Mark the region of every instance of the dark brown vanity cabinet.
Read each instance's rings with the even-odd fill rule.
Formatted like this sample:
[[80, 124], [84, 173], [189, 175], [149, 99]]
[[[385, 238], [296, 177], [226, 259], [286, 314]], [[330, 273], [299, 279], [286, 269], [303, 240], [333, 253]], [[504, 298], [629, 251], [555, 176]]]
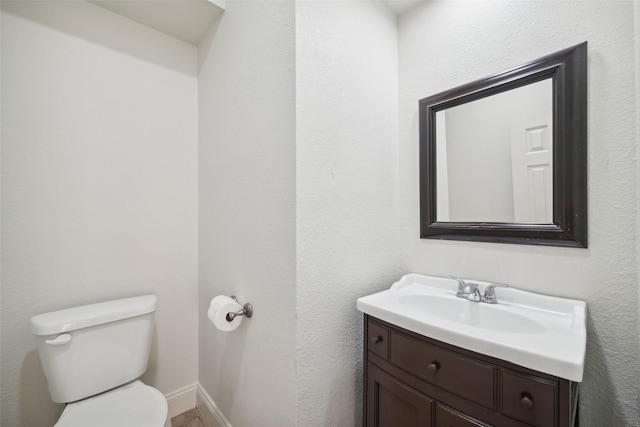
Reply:
[[364, 427], [568, 427], [577, 425], [574, 418], [577, 401], [577, 383], [527, 369], [510, 363], [453, 346], [422, 336], [365, 315], [364, 339]]

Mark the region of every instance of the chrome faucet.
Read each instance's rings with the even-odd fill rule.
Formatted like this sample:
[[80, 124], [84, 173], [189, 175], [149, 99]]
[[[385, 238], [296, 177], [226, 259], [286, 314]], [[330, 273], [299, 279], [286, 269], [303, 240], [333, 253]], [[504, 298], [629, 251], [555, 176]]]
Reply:
[[482, 302], [490, 304], [497, 304], [498, 302], [495, 293], [495, 288], [498, 287], [508, 288], [509, 285], [493, 283], [489, 285], [485, 288], [484, 295], [481, 294], [476, 283], [466, 283], [463, 279], [448, 275], [448, 278], [458, 281], [458, 286], [456, 294], [456, 297], [466, 299], [475, 302]]
[[466, 299], [470, 301], [479, 302], [483, 301], [483, 299], [478, 288], [478, 285], [475, 283], [469, 283], [465, 289], [466, 295]]
[[479, 302], [483, 299], [478, 289], [478, 285], [475, 283], [466, 283], [463, 279], [448, 275], [448, 278], [458, 281], [458, 286], [456, 294], [456, 297], [463, 298], [467, 299], [471, 301]]
[[482, 298], [482, 302], [484, 302], [490, 304], [495, 304], [499, 303], [495, 295], [495, 288], [498, 287], [504, 288], [508, 288], [509, 286], [505, 284], [502, 284], [492, 283], [485, 288], [484, 295]]

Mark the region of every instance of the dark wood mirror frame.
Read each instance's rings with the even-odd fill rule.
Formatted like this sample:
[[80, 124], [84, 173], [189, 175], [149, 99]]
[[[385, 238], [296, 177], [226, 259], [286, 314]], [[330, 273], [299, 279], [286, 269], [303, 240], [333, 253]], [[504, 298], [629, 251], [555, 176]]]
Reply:
[[[475, 81], [423, 99], [419, 100], [420, 157], [420, 237], [424, 239], [441, 239], [587, 248], [587, 42], [577, 45], [538, 59], [522, 66]], [[549, 78], [553, 81], [553, 223], [463, 222], [437, 222], [436, 165], [436, 112], [522, 86]]]

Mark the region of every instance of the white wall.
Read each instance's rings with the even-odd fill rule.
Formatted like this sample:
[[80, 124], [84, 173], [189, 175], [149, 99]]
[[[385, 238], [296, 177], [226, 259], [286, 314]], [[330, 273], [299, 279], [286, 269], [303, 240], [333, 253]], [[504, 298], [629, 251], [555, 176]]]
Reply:
[[[638, 299], [631, 296], [638, 294], [637, 221], [638, 160], [631, 153], [637, 153], [637, 119], [634, 48], [633, 3], [629, 1], [611, 2], [497, 2], [487, 1], [457, 2], [436, 1], [427, 3], [402, 17], [399, 23], [400, 171], [401, 253], [404, 270], [439, 275], [451, 274], [506, 283], [519, 288], [587, 300], [589, 310], [587, 358], [581, 400], [581, 426], [638, 426]], [[447, 241], [419, 240], [419, 231], [417, 139], [418, 133], [416, 100], [426, 96], [521, 64], [585, 40], [589, 41], [589, 182], [589, 250]]]
[[[640, 1], [634, 1], [635, 45], [635, 76], [636, 110], [640, 110]], [[636, 252], [638, 276], [640, 276], [640, 184], [636, 189], [637, 214], [636, 235]], [[636, 158], [640, 159], [640, 114], [636, 114]], [[638, 315], [640, 319], [640, 279], [638, 279]], [[637, 400], [637, 406], [639, 412], [640, 410], [640, 393], [638, 393]], [[636, 182], [640, 182], [640, 168], [638, 166]], [[638, 354], [640, 354], [640, 337], [638, 340]], [[638, 383], [640, 383], [640, 368], [638, 374]], [[638, 328], [638, 335], [640, 335], [640, 328]]]
[[[295, 297], [295, 62], [294, 3], [285, 1], [229, 1], [223, 15], [200, 46], [199, 95], [199, 122], [200, 130], [199, 175], [200, 219], [199, 223], [200, 291], [199, 380], [206, 392], [233, 426], [295, 426], [295, 330], [296, 320]], [[252, 302], [255, 311], [254, 318], [245, 321], [235, 332], [225, 333], [215, 329], [206, 316], [210, 300], [218, 294], [236, 295], [241, 303]]]
[[85, 2], [2, 2], [2, 239], [2, 426], [52, 426], [63, 407], [51, 403], [28, 321], [31, 315], [74, 305], [155, 292], [160, 299], [150, 367], [142, 379], [167, 394], [196, 382], [197, 369], [197, 194], [197, 49]]
[[303, 1], [296, 4], [296, 150], [297, 324], [297, 426], [360, 426], [362, 405], [362, 314], [356, 310], [356, 298], [389, 286], [398, 277], [397, 196], [397, 36], [395, 17], [381, 3], [352, 1], [331, 2]]

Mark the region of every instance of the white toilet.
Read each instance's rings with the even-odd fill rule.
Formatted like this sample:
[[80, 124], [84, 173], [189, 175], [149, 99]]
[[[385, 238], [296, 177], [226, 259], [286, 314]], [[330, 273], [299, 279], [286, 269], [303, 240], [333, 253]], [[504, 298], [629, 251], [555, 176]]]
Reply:
[[30, 323], [30, 330], [38, 337], [38, 350], [53, 402], [68, 403], [55, 427], [172, 427], [166, 399], [160, 391], [137, 380], [147, 368], [154, 325], [154, 315], [157, 305], [156, 295], [146, 295], [61, 310], [33, 316]]

